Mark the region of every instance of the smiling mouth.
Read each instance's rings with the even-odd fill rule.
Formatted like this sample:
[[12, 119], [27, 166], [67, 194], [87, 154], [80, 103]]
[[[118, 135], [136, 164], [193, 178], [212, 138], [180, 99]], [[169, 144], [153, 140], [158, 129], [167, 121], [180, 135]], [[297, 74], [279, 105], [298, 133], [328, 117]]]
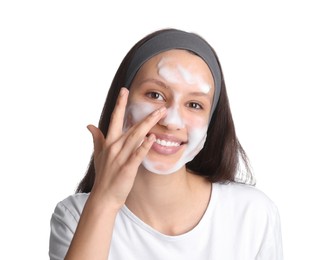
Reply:
[[[156, 135], [156, 139], [154, 143], [160, 147], [166, 149], [174, 149], [179, 148], [183, 145], [187, 144], [187, 142], [185, 141], [183, 141], [175, 137], [167, 135], [159, 134], [154, 134]], [[148, 135], [151, 134], [150, 132]]]
[[181, 145], [181, 143], [177, 142], [168, 141], [160, 139], [157, 138], [155, 142], [160, 145], [162, 146], [169, 147], [177, 147]]
[[161, 139], [163, 138], [159, 136], [154, 143], [151, 148], [151, 150], [159, 154], [164, 155], [170, 155], [175, 154], [179, 151], [182, 150], [184, 143], [183, 143], [179, 140], [174, 140], [174, 137], [172, 140], [166, 139]]

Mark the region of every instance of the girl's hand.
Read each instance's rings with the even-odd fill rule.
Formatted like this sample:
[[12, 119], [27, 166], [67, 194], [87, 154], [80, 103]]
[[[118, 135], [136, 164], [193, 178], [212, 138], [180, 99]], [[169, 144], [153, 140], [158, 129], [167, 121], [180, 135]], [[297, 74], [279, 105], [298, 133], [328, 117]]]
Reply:
[[94, 147], [94, 163], [96, 175], [93, 187], [90, 196], [96, 196], [100, 202], [110, 203], [117, 210], [124, 204], [129, 193], [132, 188], [139, 166], [151, 147], [155, 139], [155, 135], [146, 136], [152, 127], [164, 116], [166, 109], [160, 108], [152, 113], [140, 122], [134, 125], [125, 133], [123, 133], [123, 127], [125, 111], [129, 92], [126, 88], [122, 88], [112, 115], [106, 138], [98, 128], [89, 124], [88, 128], [93, 137]]

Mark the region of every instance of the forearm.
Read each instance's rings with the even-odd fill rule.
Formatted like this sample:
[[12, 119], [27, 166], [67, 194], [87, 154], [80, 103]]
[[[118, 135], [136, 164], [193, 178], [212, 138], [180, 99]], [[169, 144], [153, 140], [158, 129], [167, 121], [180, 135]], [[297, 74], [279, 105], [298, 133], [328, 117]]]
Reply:
[[118, 211], [111, 205], [107, 205], [107, 203], [102, 203], [96, 198], [90, 196], [86, 203], [72, 241], [67, 253], [65, 260], [72, 260], [77, 259], [82, 260], [87, 259], [102, 260], [108, 259], [114, 224], [116, 216]]

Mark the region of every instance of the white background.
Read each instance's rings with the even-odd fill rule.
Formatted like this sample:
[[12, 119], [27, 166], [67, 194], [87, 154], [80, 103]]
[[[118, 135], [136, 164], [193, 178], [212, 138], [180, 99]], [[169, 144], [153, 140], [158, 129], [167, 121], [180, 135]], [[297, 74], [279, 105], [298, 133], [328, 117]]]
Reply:
[[129, 48], [138, 40], [152, 31], [166, 27], [174, 27], [198, 33], [210, 42], [218, 52], [224, 73], [238, 136], [249, 156], [257, 179], [257, 187], [265, 192], [279, 207], [282, 223], [285, 259], [332, 259], [331, 246], [331, 180], [331, 134], [332, 42], [331, 38], [332, 14], [328, 1], [261, 0], [241, 1], [142, 1], [36, 1], [14, 1], [0, 1], [0, 158], [1, 176], [0, 213], [1, 259], [48, 259], [49, 221], [56, 203], [73, 193], [78, 183], [84, 174], [92, 151], [92, 139], [85, 126], [90, 123], [97, 124], [104, 101], [116, 69]]

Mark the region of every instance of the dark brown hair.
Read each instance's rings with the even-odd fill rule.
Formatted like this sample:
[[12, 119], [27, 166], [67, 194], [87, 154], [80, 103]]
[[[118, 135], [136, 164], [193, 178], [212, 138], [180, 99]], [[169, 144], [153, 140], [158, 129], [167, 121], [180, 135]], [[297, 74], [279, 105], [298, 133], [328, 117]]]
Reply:
[[[216, 108], [212, 116], [207, 133], [206, 141], [203, 148], [194, 159], [186, 164], [187, 169], [194, 173], [205, 177], [211, 182], [223, 182], [232, 181], [254, 184], [254, 180], [250, 169], [248, 160], [246, 155], [236, 136], [235, 128], [231, 113], [224, 80], [222, 80], [220, 97]], [[135, 44], [127, 54], [120, 65], [114, 77], [105, 102], [101, 115], [98, 126], [102, 133], [106, 136], [108, 129], [110, 118], [115, 106], [120, 89], [125, 86], [125, 82], [127, 69], [132, 58], [138, 48], [147, 41], [156, 35], [167, 30], [173, 29], [163, 29], [155, 32], [148, 35]], [[92, 156], [86, 174], [79, 184], [77, 188], [76, 192], [90, 192], [94, 184], [95, 174], [93, 155]], [[237, 179], [239, 167], [241, 161], [243, 162], [245, 170], [245, 174], [242, 173], [241, 177]], [[219, 59], [214, 51], [222, 76], [222, 72]]]

